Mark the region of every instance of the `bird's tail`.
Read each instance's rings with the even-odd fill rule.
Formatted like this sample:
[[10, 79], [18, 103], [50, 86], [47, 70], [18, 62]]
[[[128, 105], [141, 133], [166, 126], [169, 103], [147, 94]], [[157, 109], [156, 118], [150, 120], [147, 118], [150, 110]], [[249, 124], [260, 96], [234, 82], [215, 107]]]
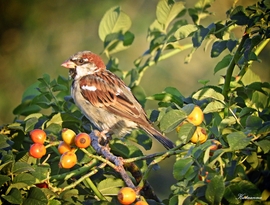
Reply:
[[150, 126], [146, 128], [146, 127], [143, 128], [146, 132], [154, 137], [167, 149], [171, 149], [175, 147], [175, 144], [168, 138], [162, 134], [157, 130], [154, 127]]

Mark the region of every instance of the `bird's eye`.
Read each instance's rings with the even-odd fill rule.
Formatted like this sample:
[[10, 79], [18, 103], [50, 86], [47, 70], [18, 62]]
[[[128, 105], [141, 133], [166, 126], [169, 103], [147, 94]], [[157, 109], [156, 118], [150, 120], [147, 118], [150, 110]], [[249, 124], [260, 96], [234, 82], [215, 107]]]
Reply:
[[78, 62], [80, 63], [78, 64], [83, 64], [84, 62], [83, 58], [82, 60], [81, 58]]

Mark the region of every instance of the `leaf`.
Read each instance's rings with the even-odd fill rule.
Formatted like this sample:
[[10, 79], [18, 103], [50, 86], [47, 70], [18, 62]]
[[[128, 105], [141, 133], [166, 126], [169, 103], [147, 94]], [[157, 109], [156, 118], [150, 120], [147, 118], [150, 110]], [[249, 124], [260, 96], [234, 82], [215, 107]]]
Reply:
[[217, 41], [213, 43], [211, 51], [211, 57], [214, 58], [219, 56], [227, 47], [227, 40], [222, 40], [224, 41]]
[[131, 134], [125, 137], [126, 139], [134, 142], [142, 146], [144, 149], [149, 150], [151, 149], [152, 145], [152, 140], [149, 136], [145, 134], [141, 134], [141, 132], [137, 130], [135, 130], [131, 132]]
[[38, 121], [39, 120], [35, 117], [31, 118], [27, 120], [26, 119], [25, 128], [25, 132], [28, 132], [34, 129], [35, 125]]
[[13, 170], [12, 170], [14, 174], [19, 174], [25, 172], [30, 172], [35, 170], [27, 163], [25, 162], [16, 162], [14, 165]]
[[225, 190], [225, 186], [223, 181], [223, 177], [218, 175], [215, 175], [208, 184], [207, 187], [205, 194], [206, 199], [212, 204], [220, 204], [221, 201], [223, 197]]
[[179, 90], [174, 87], [166, 87], [164, 90], [164, 92], [172, 94], [172, 95], [180, 98], [184, 96], [179, 92]]
[[226, 107], [225, 106], [223, 103], [222, 103], [218, 101], [213, 101], [209, 103], [208, 103], [206, 107], [204, 108], [203, 112], [204, 114], [211, 113], [219, 112]]
[[244, 86], [246, 86], [252, 83], [257, 82], [261, 82], [261, 80], [259, 76], [255, 73], [253, 73], [255, 72], [251, 70], [253, 69], [247, 69], [247, 70], [241, 80], [243, 82]]
[[29, 191], [27, 199], [24, 201], [23, 205], [47, 205], [48, 201], [46, 196], [42, 191], [41, 189], [35, 187], [31, 187], [31, 189]]
[[269, 133], [270, 131], [270, 121], [264, 123], [263, 124], [259, 129], [257, 133], [258, 134], [264, 134], [265, 135]]
[[161, 131], [168, 132], [172, 131], [174, 129], [185, 119], [186, 119], [187, 116], [185, 112], [181, 110], [172, 110], [170, 111], [164, 115], [160, 121], [160, 127]]
[[191, 139], [193, 135], [196, 130], [196, 126], [195, 126], [191, 123], [185, 123], [182, 125], [178, 125], [181, 127], [178, 130], [178, 138], [180, 139], [181, 143], [188, 143], [190, 139]]
[[10, 180], [10, 177], [9, 177], [5, 175], [0, 175], [0, 187], [5, 183]]
[[208, 98], [217, 100], [225, 104], [224, 100], [224, 96], [220, 93], [211, 88], [204, 88], [198, 91], [194, 94], [193, 95], [192, 97], [198, 100], [201, 100], [208, 99]]
[[61, 126], [61, 124], [62, 126], [64, 122], [65, 124], [65, 127], [69, 127], [66, 124], [80, 123], [80, 120], [73, 116], [73, 115], [66, 113], [58, 113], [56, 114], [46, 123], [47, 127], [53, 124], [56, 124]]
[[179, 159], [179, 160], [175, 162], [173, 169], [173, 175], [176, 180], [181, 180], [187, 177], [187, 173], [191, 171], [192, 169], [193, 159], [191, 158], [182, 158], [184, 159]]
[[248, 16], [247, 16], [243, 7], [244, 6], [238, 6], [236, 7], [235, 7], [233, 11], [232, 10], [230, 17], [232, 21], [233, 19], [236, 23], [236, 24], [240, 25], [244, 25], [248, 24], [249, 20]]
[[253, 137], [248, 138], [243, 132], [239, 131], [238, 132], [234, 132], [228, 135], [227, 138], [229, 145], [230, 149], [234, 151], [237, 150], [243, 149], [247, 146], [248, 146], [252, 138]]
[[103, 180], [99, 183], [97, 187], [100, 192], [104, 195], [117, 195], [118, 192], [120, 188], [124, 186], [126, 184], [122, 181], [124, 180], [112, 178], [108, 178], [104, 180]]
[[231, 61], [233, 56], [231, 54], [227, 54], [229, 55], [224, 56], [222, 60], [216, 64], [215, 68], [214, 69], [214, 74], [216, 74], [216, 73], [224, 68], [225, 68], [229, 65]]
[[189, 37], [189, 35], [193, 33], [193, 32], [197, 30], [197, 26], [196, 26], [192, 24], [188, 24], [188, 25], [181, 26], [174, 34], [175, 38], [177, 38], [177, 40], [179, 40]]
[[118, 32], [124, 33], [129, 30], [129, 29], [131, 26], [131, 21], [128, 15], [125, 14], [121, 9], [121, 7], [117, 6], [118, 7], [113, 7], [106, 12], [101, 20], [100, 25], [99, 23], [99, 28], [98, 32], [100, 39], [104, 42], [107, 35], [114, 33], [120, 33]]
[[123, 34], [122, 32], [109, 34], [106, 37], [104, 43], [104, 50], [106, 50], [111, 54], [115, 53], [128, 48], [132, 43], [134, 39], [134, 34], [130, 33], [132, 32], [127, 31], [127, 32]]
[[33, 166], [34, 168], [33, 172], [32, 170], [31, 173], [34, 177], [40, 181], [45, 180], [48, 175], [48, 174], [51, 170], [50, 171], [50, 166], [48, 165], [35, 165]]
[[245, 197], [259, 197], [260, 199], [261, 194], [257, 187], [252, 183], [250, 181], [242, 180], [237, 183], [233, 183], [227, 186], [225, 190], [224, 197], [227, 201], [233, 204], [240, 204], [243, 199], [245, 199]]
[[182, 101], [178, 98], [169, 93], [167, 93], [163, 92], [163, 93], [154, 94], [154, 95], [146, 97], [147, 100], [154, 100], [162, 102], [174, 102], [179, 105], [183, 104], [182, 103]]
[[159, 23], [164, 24], [165, 28], [166, 29], [171, 22], [185, 9], [184, 3], [179, 1], [180, 2], [175, 2], [168, 0], [160, 0], [157, 5], [156, 14], [157, 19]]
[[20, 190], [19, 190], [15, 188], [13, 188], [8, 195], [4, 195], [0, 196], [2, 197], [7, 201], [12, 204], [22, 204], [23, 201], [22, 196]]
[[201, 27], [196, 31], [194, 33], [192, 39], [193, 46], [196, 48], [200, 47], [204, 39], [209, 35], [210, 31], [208, 28], [205, 28]]
[[0, 134], [0, 149], [2, 149], [12, 146], [8, 143], [9, 139], [6, 135]]
[[[63, 192], [61, 192], [60, 197], [62, 200], [73, 202], [73, 199], [71, 198], [75, 198], [73, 197], [77, 198], [79, 193], [78, 190], [79, 189], [72, 189], [70, 190], [66, 190]], [[75, 203], [70, 203], [73, 204]]]
[[41, 110], [39, 106], [35, 105], [31, 105], [31, 101], [27, 100], [29, 101], [25, 101], [19, 105], [13, 110], [13, 114], [16, 115], [21, 115], [25, 116], [30, 115], [30, 114], [39, 112]]
[[19, 183], [23, 183], [27, 186], [29, 186], [33, 184], [34, 184], [35, 180], [35, 179], [31, 174], [27, 173], [23, 173], [21, 174], [20, 174], [14, 177], [13, 182], [14, 184]]
[[249, 164], [254, 170], [257, 169], [257, 168], [259, 164], [258, 156], [256, 152], [251, 152], [251, 153], [247, 158], [246, 160]]
[[262, 119], [256, 116], [250, 115], [252, 116], [248, 116], [246, 122], [246, 126], [247, 128], [252, 130], [256, 130], [260, 127], [262, 126]]
[[270, 141], [268, 140], [261, 140], [257, 142], [253, 142], [263, 150], [265, 154], [269, 152], [270, 150]]
[[229, 39], [227, 42], [227, 47], [230, 52], [232, 52], [235, 47], [237, 46], [238, 42], [239, 41], [235, 40]]

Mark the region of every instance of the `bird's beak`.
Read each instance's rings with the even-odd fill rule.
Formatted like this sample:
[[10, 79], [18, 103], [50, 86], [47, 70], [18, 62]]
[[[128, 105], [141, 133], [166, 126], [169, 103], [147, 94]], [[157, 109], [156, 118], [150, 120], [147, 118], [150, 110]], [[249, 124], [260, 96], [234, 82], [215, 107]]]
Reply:
[[73, 62], [69, 60], [66, 61], [60, 65], [62, 66], [69, 69], [75, 69], [76, 68], [76, 64]]

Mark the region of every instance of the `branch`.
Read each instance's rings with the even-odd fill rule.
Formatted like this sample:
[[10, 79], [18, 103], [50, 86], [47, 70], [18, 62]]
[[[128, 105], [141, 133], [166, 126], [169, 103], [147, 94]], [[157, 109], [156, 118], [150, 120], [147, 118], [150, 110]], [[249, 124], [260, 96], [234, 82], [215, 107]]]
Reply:
[[117, 157], [113, 155], [110, 151], [108, 147], [102, 146], [99, 143], [99, 136], [102, 134], [96, 130], [95, 130], [90, 133], [91, 140], [92, 140], [91, 144], [94, 149], [95, 149], [97, 153], [102, 155], [109, 161], [114, 163], [114, 169], [118, 172], [119, 172], [122, 178], [125, 182], [127, 186], [132, 188], [135, 189], [137, 189], [136, 188], [132, 181], [125, 170], [123, 166], [123, 160], [121, 157]]

